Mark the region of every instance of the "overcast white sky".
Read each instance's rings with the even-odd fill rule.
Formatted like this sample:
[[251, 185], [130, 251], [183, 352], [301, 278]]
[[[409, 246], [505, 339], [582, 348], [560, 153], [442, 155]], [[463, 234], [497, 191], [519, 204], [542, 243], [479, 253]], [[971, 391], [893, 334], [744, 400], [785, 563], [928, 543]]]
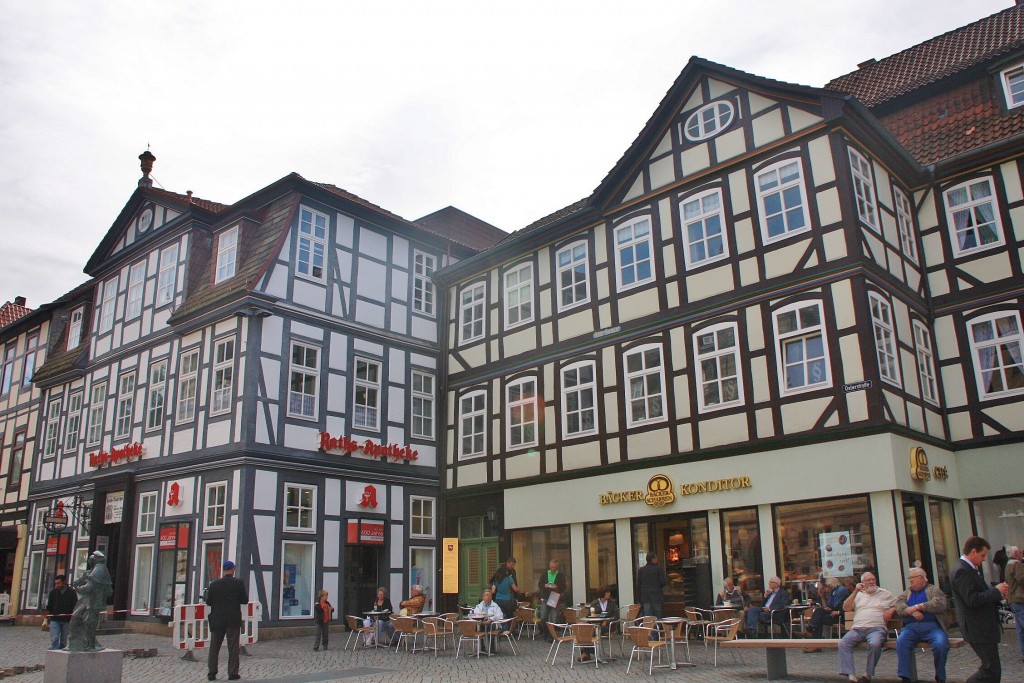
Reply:
[[411, 220], [451, 204], [509, 232], [589, 194], [633, 140], [692, 54], [764, 76], [818, 86], [871, 57], [880, 58], [1013, 5], [1012, 0], [696, 1], [371, 1], [102, 1], [0, 0], [0, 303], [23, 294], [33, 309], [87, 280], [81, 269], [135, 188], [140, 174], [137, 157], [149, 144], [157, 159], [152, 177], [164, 188], [230, 204], [293, 171], [313, 180], [333, 183]]

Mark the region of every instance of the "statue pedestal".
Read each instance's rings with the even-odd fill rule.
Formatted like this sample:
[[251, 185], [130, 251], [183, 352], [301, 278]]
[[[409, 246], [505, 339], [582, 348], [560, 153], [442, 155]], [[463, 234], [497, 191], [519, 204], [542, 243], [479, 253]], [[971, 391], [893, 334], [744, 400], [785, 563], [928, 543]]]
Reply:
[[90, 652], [79, 652], [60, 650], [50, 650], [46, 651], [44, 683], [112, 683], [122, 681], [123, 651], [114, 649], [104, 649]]

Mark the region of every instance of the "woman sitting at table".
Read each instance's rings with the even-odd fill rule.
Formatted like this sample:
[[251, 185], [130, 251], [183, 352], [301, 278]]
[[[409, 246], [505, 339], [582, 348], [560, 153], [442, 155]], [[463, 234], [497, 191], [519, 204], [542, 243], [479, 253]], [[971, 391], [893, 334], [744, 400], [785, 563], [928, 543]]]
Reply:
[[[378, 587], [375, 599], [368, 611], [373, 612], [383, 612], [384, 614], [376, 615], [377, 631], [377, 638], [379, 642], [381, 634], [386, 632], [389, 641], [394, 632], [394, 628], [390, 620], [390, 616], [393, 611], [392, 604], [387, 596], [388, 592], [385, 587]], [[372, 622], [368, 617], [364, 624], [369, 626]]]
[[423, 611], [426, 599], [421, 585], [417, 584], [412, 586], [411, 590], [412, 594], [410, 598], [400, 602], [400, 607], [404, 610], [402, 615], [414, 615]]

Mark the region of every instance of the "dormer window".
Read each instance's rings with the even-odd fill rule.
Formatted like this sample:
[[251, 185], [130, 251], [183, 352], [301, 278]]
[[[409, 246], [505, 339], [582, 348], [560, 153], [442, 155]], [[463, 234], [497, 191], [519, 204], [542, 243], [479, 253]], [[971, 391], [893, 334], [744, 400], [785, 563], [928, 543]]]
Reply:
[[710, 138], [722, 131], [730, 125], [734, 118], [734, 109], [731, 103], [724, 101], [717, 101], [702, 107], [688, 117], [684, 126], [684, 132], [686, 139], [695, 142]]
[[1009, 109], [1024, 106], [1024, 64], [1018, 64], [1000, 73], [1008, 110]]
[[234, 276], [236, 271], [238, 236], [238, 226], [236, 226], [220, 234], [218, 241], [217, 264], [215, 283], [219, 283]]

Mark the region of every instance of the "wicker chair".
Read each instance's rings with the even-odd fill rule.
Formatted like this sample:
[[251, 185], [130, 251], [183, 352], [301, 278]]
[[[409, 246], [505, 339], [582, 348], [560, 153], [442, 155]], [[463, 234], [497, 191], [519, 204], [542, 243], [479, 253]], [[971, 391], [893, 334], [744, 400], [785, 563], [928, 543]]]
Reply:
[[654, 629], [638, 626], [634, 626], [629, 629], [629, 635], [633, 642], [633, 647], [627, 669], [628, 674], [634, 657], [638, 655], [642, 656], [646, 654], [650, 656], [649, 675], [653, 675], [654, 657], [655, 650], [657, 651], [660, 663], [661, 651], [668, 643], [664, 640], [652, 641], [650, 638]]

